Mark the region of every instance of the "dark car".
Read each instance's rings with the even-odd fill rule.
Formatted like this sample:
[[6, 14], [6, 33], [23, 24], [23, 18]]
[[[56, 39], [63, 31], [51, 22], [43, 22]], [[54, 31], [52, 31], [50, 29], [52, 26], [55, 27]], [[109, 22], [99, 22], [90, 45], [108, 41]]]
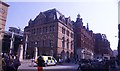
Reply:
[[81, 65], [81, 70], [84, 71], [92, 71], [93, 67], [92, 69], [91, 61], [87, 59], [83, 59], [80, 61]]

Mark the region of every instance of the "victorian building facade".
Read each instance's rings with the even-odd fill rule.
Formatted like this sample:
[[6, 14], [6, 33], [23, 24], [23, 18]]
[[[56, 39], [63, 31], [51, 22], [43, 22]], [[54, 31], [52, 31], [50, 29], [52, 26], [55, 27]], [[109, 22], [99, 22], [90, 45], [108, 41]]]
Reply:
[[4, 2], [0, 1], [0, 40], [3, 38], [4, 34], [5, 24], [6, 22], [8, 9], [9, 5]]
[[74, 40], [75, 48], [75, 58], [78, 59], [92, 59], [94, 54], [94, 45], [95, 41], [94, 40], [93, 31], [88, 29], [90, 28], [89, 27], [87, 22], [87, 27], [83, 26], [82, 17], [81, 19], [79, 13], [76, 20], [76, 22], [74, 22], [74, 36], [75, 40], [74, 38], [75, 42]]
[[25, 34], [26, 32], [24, 39], [25, 39], [25, 43], [24, 46], [25, 44], [24, 55], [25, 57], [23, 58], [33, 58], [40, 55], [51, 55], [55, 57], [56, 59], [60, 58], [64, 60], [66, 60], [68, 58], [73, 58], [74, 50], [74, 36], [73, 27], [70, 17], [67, 18], [57, 10], [55, 9], [51, 9], [43, 12], [40, 12], [38, 16], [33, 20], [31, 20], [28, 22], [28, 26], [25, 27], [24, 32]]
[[97, 33], [95, 35], [94, 33], [95, 41], [95, 48], [94, 49], [95, 53], [94, 57], [97, 58], [104, 58], [105, 57], [110, 58], [113, 54], [112, 49], [110, 47], [110, 43], [107, 39], [106, 35], [105, 34]]
[[[35, 58], [40, 55], [51, 55], [55, 57], [57, 59], [61, 58], [64, 61], [69, 58], [71, 59], [75, 58], [76, 59], [93, 59], [95, 54], [95, 58], [96, 57], [100, 55], [108, 56], [112, 55], [112, 50], [111, 50], [109, 41], [105, 38], [105, 35], [94, 34], [92, 30], [89, 30], [88, 22], [86, 27], [84, 26], [83, 25], [82, 19], [79, 14], [78, 16], [77, 14], [77, 18], [75, 22], [73, 21], [71, 21], [70, 17], [67, 17], [67, 18], [61, 13], [57, 10], [55, 9], [51, 9], [43, 12], [40, 12], [38, 16], [33, 20], [30, 19], [27, 26], [24, 28], [24, 59], [28, 58]], [[99, 50], [100, 48], [100, 52]]]

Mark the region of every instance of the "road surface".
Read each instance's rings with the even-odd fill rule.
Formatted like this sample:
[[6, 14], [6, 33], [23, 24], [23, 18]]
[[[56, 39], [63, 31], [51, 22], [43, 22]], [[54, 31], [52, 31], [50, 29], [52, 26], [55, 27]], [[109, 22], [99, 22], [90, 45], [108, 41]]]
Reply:
[[[55, 66], [51, 66], [43, 67], [43, 71], [78, 71], [77, 68], [78, 68], [78, 64], [70, 63], [62, 63], [64, 64], [59, 64]], [[19, 71], [37, 71], [37, 66], [34, 62], [34, 65], [32, 64], [30, 60], [26, 60], [28, 61], [25, 60], [23, 61], [22, 61], [21, 65], [18, 70]], [[120, 71], [120, 66], [119, 69], [115, 70], [108, 70], [111, 71]], [[102, 69], [101, 71], [103, 71]], [[91, 70], [90, 69], [90, 71], [91, 71]], [[96, 70], [95, 69], [95, 71], [96, 71]]]
[[[55, 66], [51, 66], [43, 67], [43, 70], [46, 71], [76, 71], [78, 66], [77, 64], [71, 63], [63, 63], [65, 64], [60, 64]], [[31, 62], [32, 61], [23, 61], [21, 64], [21, 65], [18, 70], [19, 71], [37, 71], [37, 66], [34, 62], [34, 66]]]

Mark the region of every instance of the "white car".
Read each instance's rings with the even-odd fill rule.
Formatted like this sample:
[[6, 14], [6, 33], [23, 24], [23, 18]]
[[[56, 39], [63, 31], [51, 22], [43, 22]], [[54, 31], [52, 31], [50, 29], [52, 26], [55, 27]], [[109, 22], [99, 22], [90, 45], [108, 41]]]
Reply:
[[[45, 66], [52, 65], [56, 65], [57, 64], [57, 60], [52, 56], [40, 56], [42, 57], [44, 61]], [[35, 61], [36, 64], [39, 62], [36, 60], [40, 57], [39, 55], [37, 59], [36, 58]]]

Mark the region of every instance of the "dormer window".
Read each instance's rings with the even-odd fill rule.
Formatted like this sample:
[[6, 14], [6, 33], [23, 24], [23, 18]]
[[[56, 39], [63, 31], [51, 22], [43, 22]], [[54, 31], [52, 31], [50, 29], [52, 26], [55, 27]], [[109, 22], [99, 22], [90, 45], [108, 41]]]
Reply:
[[50, 19], [54, 18], [54, 14], [52, 13], [50, 13], [49, 17]]
[[28, 25], [31, 25], [33, 21], [30, 19], [28, 23], [30, 24]]
[[70, 16], [67, 21], [67, 23], [71, 23], [71, 21]]
[[60, 16], [59, 19], [63, 22], [65, 22], [65, 18], [64, 15]]

